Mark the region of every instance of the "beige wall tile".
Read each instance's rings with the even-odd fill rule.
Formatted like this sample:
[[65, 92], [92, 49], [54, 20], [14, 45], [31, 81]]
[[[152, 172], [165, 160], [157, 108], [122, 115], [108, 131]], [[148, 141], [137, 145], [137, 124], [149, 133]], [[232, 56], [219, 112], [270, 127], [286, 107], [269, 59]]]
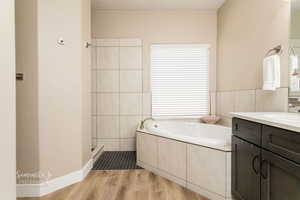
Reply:
[[91, 84], [92, 88], [92, 92], [97, 92], [97, 71], [96, 70], [92, 70], [91, 76], [92, 86]]
[[235, 94], [235, 107], [234, 111], [237, 112], [255, 112], [255, 90], [244, 90], [240, 91], [236, 91]]
[[225, 196], [226, 192], [225, 181], [226, 183], [226, 153], [224, 152], [218, 151], [203, 147], [193, 145], [189, 145], [188, 148], [189, 161], [188, 166], [188, 182], [201, 187], [211, 192], [213, 192], [223, 196]]
[[135, 138], [136, 136], [136, 130], [138, 126], [138, 125], [141, 121], [142, 116], [120, 116], [120, 138]]
[[97, 46], [104, 47], [118, 47], [120, 43], [120, 40], [118, 39], [96, 39], [97, 43]]
[[137, 134], [137, 141], [138, 155], [137, 159], [153, 167], [158, 167], [158, 155], [157, 148], [158, 150], [157, 143], [157, 137], [148, 134], [138, 133]]
[[119, 138], [119, 116], [97, 116], [97, 134], [98, 138], [103, 139], [115, 139]]
[[97, 50], [97, 63], [98, 69], [119, 69], [119, 47], [98, 47]]
[[91, 59], [92, 69], [96, 69], [97, 67], [97, 49], [99, 48], [96, 47], [92, 47], [91, 54]]
[[142, 94], [140, 93], [122, 93], [124, 94], [120, 94], [120, 115], [141, 115], [142, 113]]
[[210, 106], [210, 111], [212, 115], [216, 115], [217, 105], [217, 93], [215, 92], [210, 92], [210, 103], [211, 101]]
[[151, 118], [151, 115], [143, 115], [142, 117], [142, 121], [143, 120]]
[[119, 92], [119, 84], [120, 86], [119, 79], [119, 72], [117, 71], [108, 71], [98, 70], [97, 73], [97, 88], [98, 92]]
[[142, 46], [142, 40], [140, 39], [120, 39], [120, 46], [123, 47], [138, 47]]
[[97, 139], [96, 138], [92, 138], [92, 148], [96, 148], [97, 146]]
[[234, 112], [235, 104], [235, 92], [229, 91], [231, 92], [220, 92], [216, 95], [218, 95], [217, 104], [217, 111], [219, 115], [224, 116], [229, 116], [229, 115], [230, 112]]
[[97, 111], [98, 115], [119, 115], [119, 94], [111, 93], [101, 93], [97, 95]]
[[94, 116], [92, 118], [92, 138], [97, 138], [97, 118], [98, 117]]
[[145, 64], [144, 66], [143, 73], [143, 92], [151, 92], [151, 73], [149, 68], [145, 68]]
[[136, 140], [135, 138], [133, 139], [121, 139], [120, 142], [120, 151], [136, 151]]
[[91, 100], [92, 102], [91, 106], [92, 104], [92, 112], [91, 110], [92, 115], [97, 115], [97, 95], [98, 94], [94, 93], [93, 92]]
[[142, 92], [142, 71], [138, 71], [129, 70], [125, 71], [120, 71], [120, 92]]
[[187, 168], [186, 164], [187, 156], [187, 144], [173, 140], [161, 138], [158, 138], [158, 168], [171, 174], [179, 178], [186, 179], [186, 172]]
[[151, 93], [143, 93], [143, 115], [149, 115], [149, 117], [152, 113], [152, 97]]
[[288, 88], [281, 88], [274, 91], [270, 91], [256, 90], [256, 111], [259, 112], [272, 112], [286, 112], [288, 109]]
[[232, 182], [231, 177], [231, 159], [232, 154], [231, 152], [227, 152], [226, 155], [226, 197], [231, 197], [231, 182], [232, 184], [231, 180]]
[[142, 48], [140, 47], [120, 47], [120, 69], [141, 69], [142, 67]]
[[117, 139], [97, 139], [97, 146], [100, 147], [104, 146], [104, 151], [119, 151], [120, 149], [120, 141]]

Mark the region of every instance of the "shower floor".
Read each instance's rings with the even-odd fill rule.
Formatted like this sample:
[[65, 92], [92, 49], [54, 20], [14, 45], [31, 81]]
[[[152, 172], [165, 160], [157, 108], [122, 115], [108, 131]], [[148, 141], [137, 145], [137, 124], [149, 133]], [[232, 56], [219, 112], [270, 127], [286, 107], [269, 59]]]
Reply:
[[127, 151], [123, 152], [117, 151], [105, 151], [107, 152], [103, 152], [102, 154], [96, 162], [94, 163], [93, 170], [123, 170], [138, 169], [142, 169], [142, 168], [136, 165], [136, 152], [134, 151]]

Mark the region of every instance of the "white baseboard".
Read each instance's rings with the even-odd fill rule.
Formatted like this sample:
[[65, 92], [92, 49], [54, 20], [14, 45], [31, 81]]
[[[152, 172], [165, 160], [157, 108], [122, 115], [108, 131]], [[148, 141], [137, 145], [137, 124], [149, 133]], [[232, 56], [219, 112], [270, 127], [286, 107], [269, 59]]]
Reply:
[[37, 184], [17, 184], [17, 197], [40, 197], [51, 193], [68, 186], [81, 181], [85, 179], [85, 178], [89, 173], [92, 168], [93, 164], [93, 159], [90, 159], [82, 169], [71, 173], [64, 176], [53, 179], [45, 183]]

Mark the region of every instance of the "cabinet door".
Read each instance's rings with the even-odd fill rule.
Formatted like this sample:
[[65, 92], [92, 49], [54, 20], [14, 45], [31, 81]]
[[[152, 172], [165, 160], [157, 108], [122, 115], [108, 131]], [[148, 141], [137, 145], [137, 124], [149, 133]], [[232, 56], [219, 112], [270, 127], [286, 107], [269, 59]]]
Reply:
[[262, 200], [300, 200], [300, 165], [297, 164], [291, 161], [272, 153], [268, 151], [263, 150], [262, 155], [262, 167], [261, 171], [262, 183]]
[[260, 168], [260, 148], [254, 145], [233, 136], [232, 143], [232, 194], [236, 199], [241, 200], [260, 200], [260, 172], [259, 174]]

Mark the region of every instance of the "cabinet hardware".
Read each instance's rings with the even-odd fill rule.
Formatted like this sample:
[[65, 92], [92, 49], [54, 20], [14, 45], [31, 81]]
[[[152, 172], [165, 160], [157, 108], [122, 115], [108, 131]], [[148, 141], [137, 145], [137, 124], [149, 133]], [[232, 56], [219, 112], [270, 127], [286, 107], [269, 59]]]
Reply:
[[235, 124], [235, 129], [237, 132], [239, 128], [238, 124]]
[[19, 81], [23, 81], [24, 79], [24, 74], [22, 73], [16, 73], [16, 80]]
[[268, 161], [267, 160], [263, 160], [261, 164], [261, 175], [263, 179], [267, 179], [268, 177], [268, 172], [266, 168], [266, 173], [264, 173], [264, 166], [268, 166]]
[[252, 160], [252, 168], [255, 173], [255, 174], [259, 174], [259, 170], [256, 169], [255, 164], [257, 159], [259, 159], [259, 155], [256, 155]]

